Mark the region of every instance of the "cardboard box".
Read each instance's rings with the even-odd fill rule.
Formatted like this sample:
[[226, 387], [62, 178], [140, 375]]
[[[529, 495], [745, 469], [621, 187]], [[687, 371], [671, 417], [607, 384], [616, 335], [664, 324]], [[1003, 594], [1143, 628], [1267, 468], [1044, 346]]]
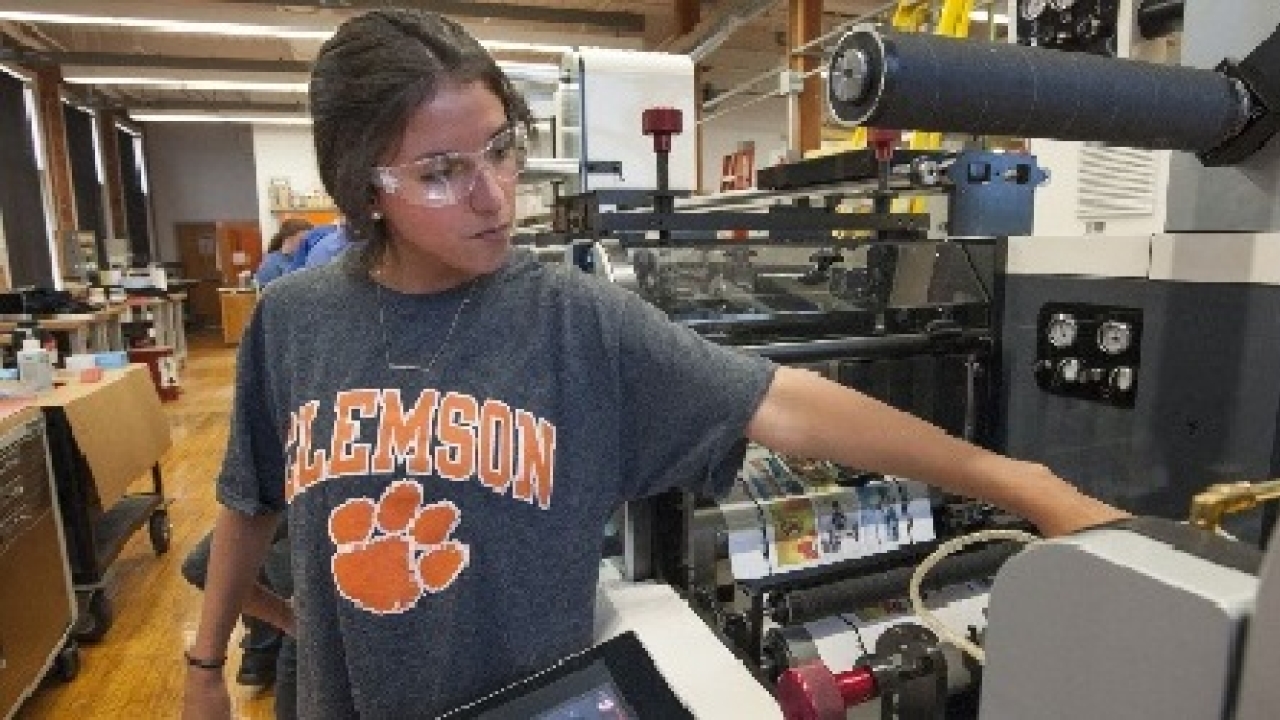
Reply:
[[123, 369], [105, 371], [101, 381], [89, 384], [72, 383], [38, 395], [33, 399], [36, 404], [46, 408], [61, 407], [65, 413], [77, 446], [89, 465], [102, 508], [109, 509], [123, 496], [130, 485], [160, 460], [171, 444], [170, 427], [146, 365], [135, 364]]

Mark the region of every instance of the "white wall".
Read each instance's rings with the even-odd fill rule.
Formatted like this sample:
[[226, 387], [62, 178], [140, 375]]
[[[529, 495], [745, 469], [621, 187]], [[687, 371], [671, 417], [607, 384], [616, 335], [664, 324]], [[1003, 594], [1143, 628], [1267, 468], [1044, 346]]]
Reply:
[[277, 219], [270, 213], [269, 184], [274, 178], [287, 179], [294, 194], [299, 195], [322, 191], [315, 153], [311, 126], [273, 125], [260, 124], [252, 126], [252, 149], [257, 197], [257, 208], [256, 215], [260, 221], [264, 243], [268, 242], [279, 226]]
[[[755, 141], [755, 166], [757, 170], [777, 163], [786, 153], [788, 125], [787, 104], [784, 98], [774, 98], [759, 102], [743, 110], [729, 112], [702, 125], [702, 149], [701, 188], [705, 194], [713, 194], [719, 190], [723, 157], [735, 151], [739, 142], [750, 140]], [[729, 103], [742, 102], [730, 99]]]
[[149, 179], [159, 254], [163, 261], [177, 262], [179, 255], [174, 230], [174, 223], [246, 220], [258, 217], [258, 204], [254, 173], [253, 150], [250, 130], [247, 126], [232, 124], [176, 123], [147, 123], [146, 133]]

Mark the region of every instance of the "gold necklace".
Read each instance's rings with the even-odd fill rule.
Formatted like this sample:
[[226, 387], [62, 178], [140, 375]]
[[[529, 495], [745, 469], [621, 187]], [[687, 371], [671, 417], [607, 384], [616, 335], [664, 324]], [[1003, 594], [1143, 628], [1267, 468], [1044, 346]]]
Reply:
[[[448, 348], [464, 311], [474, 297], [476, 290], [483, 280], [478, 278], [472, 282], [454, 314], [444, 338], [440, 345], [425, 366], [395, 363], [391, 361], [389, 336], [387, 330], [385, 319], [385, 310], [382, 293], [382, 285], [375, 280], [376, 301], [378, 308], [378, 316], [384, 351], [384, 358], [388, 369], [398, 371], [417, 371], [425, 374], [429, 373]], [[382, 271], [378, 271], [379, 277]]]

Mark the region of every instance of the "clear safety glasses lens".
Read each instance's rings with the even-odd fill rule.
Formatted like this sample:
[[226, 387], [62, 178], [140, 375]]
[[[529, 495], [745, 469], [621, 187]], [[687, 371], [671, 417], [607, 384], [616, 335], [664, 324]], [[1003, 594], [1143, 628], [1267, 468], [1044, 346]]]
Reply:
[[524, 166], [527, 154], [527, 138], [523, 126], [513, 125], [493, 136], [483, 149], [474, 153], [446, 153], [399, 166], [374, 168], [374, 183], [386, 192], [401, 195], [405, 200], [430, 207], [439, 207], [454, 204], [473, 193], [479, 175], [483, 171], [499, 182], [508, 183], [515, 180]]

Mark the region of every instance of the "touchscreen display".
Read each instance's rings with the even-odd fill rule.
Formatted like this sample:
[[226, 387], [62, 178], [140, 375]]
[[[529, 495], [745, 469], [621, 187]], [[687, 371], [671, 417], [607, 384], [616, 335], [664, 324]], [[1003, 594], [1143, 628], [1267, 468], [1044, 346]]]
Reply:
[[613, 682], [606, 682], [598, 687], [577, 696], [535, 716], [534, 720], [638, 720], [637, 716], [630, 711]]
[[634, 632], [626, 632], [575, 655], [474, 702], [444, 715], [448, 720], [696, 720], [675, 695]]

